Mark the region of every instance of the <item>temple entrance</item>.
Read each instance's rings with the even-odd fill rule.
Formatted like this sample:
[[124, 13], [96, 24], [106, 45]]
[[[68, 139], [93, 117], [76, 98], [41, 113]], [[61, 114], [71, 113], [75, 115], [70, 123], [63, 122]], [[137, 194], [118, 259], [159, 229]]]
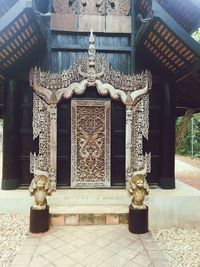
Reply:
[[[58, 186], [64, 186], [84, 188], [103, 188], [118, 187], [123, 188], [125, 185], [125, 107], [121, 102], [112, 100], [108, 97], [100, 97], [95, 87], [88, 87], [83, 95], [79, 96], [75, 96], [70, 100], [62, 100], [58, 105], [58, 110], [57, 131], [58, 135], [57, 158], [57, 182]], [[91, 144], [88, 139], [90, 137]], [[86, 138], [88, 143], [86, 145]]]
[[[58, 183], [59, 175], [59, 166], [58, 162], [59, 152], [57, 145], [64, 146], [64, 144], [59, 142], [59, 123], [58, 106], [63, 97], [68, 103], [71, 98], [71, 108], [73, 112], [67, 114], [68, 119], [75, 117], [70, 128], [72, 131], [72, 136], [69, 140], [72, 145], [70, 153], [71, 159], [70, 165], [71, 169], [71, 182], [67, 185], [77, 187], [81, 186], [89, 188], [92, 185], [100, 187], [114, 186], [117, 176], [122, 178], [117, 181], [128, 182], [135, 171], [143, 169], [147, 172], [150, 172], [150, 166], [151, 157], [150, 153], [143, 155], [143, 137], [148, 138], [149, 122], [149, 103], [148, 92], [151, 87], [151, 74], [147, 72], [130, 76], [119, 73], [110, 68], [109, 63], [106, 59], [101, 59], [95, 50], [93, 33], [91, 32], [89, 40], [89, 47], [88, 54], [76, 60], [74, 64], [67, 70], [59, 74], [44, 72], [36, 68], [32, 69], [30, 73], [30, 84], [36, 93], [33, 96], [33, 139], [39, 137], [39, 153], [30, 153], [30, 172], [35, 174], [42, 173], [49, 177], [53, 190], [55, 190]], [[97, 92], [99, 101], [99, 95], [104, 99], [109, 99], [106, 101], [99, 102], [92, 97], [93, 101], [82, 104], [78, 105], [74, 103], [84, 103], [80, 101], [73, 102], [74, 96], [84, 97], [87, 87], [91, 93]], [[117, 112], [111, 111], [111, 129], [110, 126], [110, 105], [111, 101], [120, 101], [126, 111], [123, 118], [118, 116]], [[118, 147], [123, 139], [123, 151], [122, 155], [123, 163], [125, 157], [125, 169], [120, 163], [121, 170], [126, 170], [118, 173], [118, 163], [112, 160], [110, 165], [110, 149], [111, 151], [111, 158], [121, 157], [121, 151], [118, 155]], [[115, 139], [117, 131], [120, 134], [120, 129], [115, 130], [115, 121], [117, 126], [119, 122], [126, 127], [125, 134], [125, 138]], [[85, 123], [77, 123], [83, 112], [78, 109], [86, 109], [85, 116]], [[99, 126], [95, 130], [89, 131], [90, 120], [93, 124], [98, 122]], [[110, 181], [110, 169], [114, 179]], [[89, 109], [87, 103], [92, 103]], [[92, 112], [92, 108], [97, 109], [97, 111]], [[62, 164], [62, 169], [68, 168]], [[109, 140], [110, 132], [112, 141]], [[68, 163], [70, 157], [68, 153]], [[67, 130], [69, 136], [69, 127]], [[91, 184], [89, 181], [93, 179]]]

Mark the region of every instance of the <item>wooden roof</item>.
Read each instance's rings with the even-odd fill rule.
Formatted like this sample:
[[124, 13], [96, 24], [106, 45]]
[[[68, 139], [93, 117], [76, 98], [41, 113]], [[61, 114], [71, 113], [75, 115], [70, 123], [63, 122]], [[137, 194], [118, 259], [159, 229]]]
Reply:
[[[142, 23], [138, 29], [136, 39], [136, 51], [146, 56], [142, 63], [148, 62], [147, 67], [154, 69], [164, 75], [169, 79], [174, 82], [174, 87], [176, 98], [176, 107], [195, 108], [200, 110], [200, 81], [199, 77], [200, 73], [200, 46], [190, 35], [200, 24], [200, 0], [136, 0], [136, 15], [140, 13], [143, 18], [151, 18], [148, 23]], [[33, 57], [29, 57], [35, 51], [41, 50], [41, 47], [45, 45], [45, 40], [41, 26], [32, 6], [33, 1], [15, 0], [0, 0], [0, 71], [0, 78], [14, 66], [19, 66], [22, 60], [28, 59], [26, 62], [32, 63]], [[44, 1], [37, 1], [44, 3]]]
[[[199, 25], [200, 15], [197, 20], [196, 10], [199, 10], [199, 15], [200, 13], [200, 1], [198, 6], [194, 5], [193, 0], [183, 1], [179, 1], [183, 4], [177, 5], [178, 0], [176, 1], [167, 1], [157, 0], [147, 1], [143, 0], [139, 1], [138, 12], [148, 17], [152, 16], [148, 23], [145, 23], [141, 25], [138, 31], [136, 39], [137, 47], [136, 45], [137, 50], [146, 55], [151, 65], [156, 65], [158, 70], [168, 75], [171, 81], [174, 81], [174, 87], [176, 98], [176, 106], [178, 107], [193, 108], [200, 109], [200, 81], [199, 77], [200, 63], [200, 45], [192, 38], [188, 32], [192, 31]], [[187, 11], [187, 9], [185, 9], [190, 1], [191, 3], [190, 12], [187, 14], [191, 13], [191, 6], [194, 12], [188, 20], [188, 24], [186, 23], [187, 19], [184, 15]], [[183, 17], [177, 15], [184, 9], [183, 16]]]
[[[190, 33], [195, 31], [199, 26], [200, 28], [200, 0], [156, 0], [157, 3], [178, 23], [185, 31]], [[144, 18], [146, 18], [151, 9], [152, 1], [153, 0], [140, 0], [138, 1], [137, 2], [137, 14], [141, 13]]]
[[45, 42], [45, 40], [42, 32], [40, 29], [39, 23], [32, 8], [32, 1], [28, 2], [23, 0], [13, 1], [6, 1], [7, 7], [4, 2], [0, 2], [0, 4], [4, 5], [4, 12], [1, 13], [0, 22], [0, 46], [1, 44], [0, 53], [0, 75], [2, 75], [6, 72], [17, 63], [18, 63], [32, 53], [37, 47]]

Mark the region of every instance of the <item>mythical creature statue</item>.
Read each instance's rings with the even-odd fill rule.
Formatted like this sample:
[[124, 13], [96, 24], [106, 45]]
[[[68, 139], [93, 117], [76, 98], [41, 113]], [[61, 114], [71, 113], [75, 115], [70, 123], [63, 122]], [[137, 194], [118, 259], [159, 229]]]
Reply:
[[50, 196], [51, 195], [53, 191], [53, 187], [51, 185], [50, 180], [47, 176], [43, 175], [38, 175], [34, 177], [29, 188], [30, 195], [35, 197], [35, 204], [33, 207], [33, 209], [43, 210], [44, 209], [47, 207], [47, 201], [46, 196]]
[[149, 187], [147, 182], [145, 178], [146, 176], [146, 174], [136, 174], [129, 180], [128, 185], [128, 192], [131, 197], [132, 195], [132, 201], [131, 205], [132, 205], [134, 209], [146, 209], [146, 207], [143, 202], [146, 194], [147, 196], [149, 193]]

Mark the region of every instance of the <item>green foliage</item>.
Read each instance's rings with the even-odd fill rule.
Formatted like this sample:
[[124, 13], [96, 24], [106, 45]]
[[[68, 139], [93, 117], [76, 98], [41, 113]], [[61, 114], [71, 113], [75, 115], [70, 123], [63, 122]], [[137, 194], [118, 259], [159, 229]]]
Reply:
[[200, 28], [198, 28], [192, 35], [192, 36], [196, 41], [200, 43]]
[[[200, 157], [200, 113], [193, 115], [193, 156], [198, 157]], [[184, 155], [188, 155], [192, 156], [192, 119], [188, 127], [181, 145], [177, 152], [177, 154]], [[181, 117], [177, 119], [176, 123], [176, 127], [180, 127], [178, 126], [182, 123], [183, 117]]]

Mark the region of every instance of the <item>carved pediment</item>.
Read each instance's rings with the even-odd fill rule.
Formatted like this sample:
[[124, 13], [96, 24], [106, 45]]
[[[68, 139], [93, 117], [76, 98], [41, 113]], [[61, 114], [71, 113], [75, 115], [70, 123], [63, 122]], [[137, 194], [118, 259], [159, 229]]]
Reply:
[[[93, 33], [91, 33], [89, 40], [89, 46], [88, 53], [81, 58], [77, 59], [73, 65], [67, 70], [65, 70], [61, 73], [56, 73], [44, 72], [36, 67], [30, 71], [30, 84], [34, 89], [36, 93], [42, 97], [48, 103], [52, 103], [52, 98], [57, 103], [61, 97], [70, 98], [73, 93], [79, 94], [84, 92], [87, 86], [96, 86], [98, 91], [101, 95], [105, 95], [109, 93], [112, 98], [117, 99], [121, 99], [125, 105], [132, 105], [136, 103], [136, 98], [147, 93], [151, 87], [152, 83], [150, 72], [146, 71], [140, 74], [126, 75], [112, 69], [107, 59], [102, 59], [96, 52]], [[53, 93], [54, 97], [51, 97]]]

